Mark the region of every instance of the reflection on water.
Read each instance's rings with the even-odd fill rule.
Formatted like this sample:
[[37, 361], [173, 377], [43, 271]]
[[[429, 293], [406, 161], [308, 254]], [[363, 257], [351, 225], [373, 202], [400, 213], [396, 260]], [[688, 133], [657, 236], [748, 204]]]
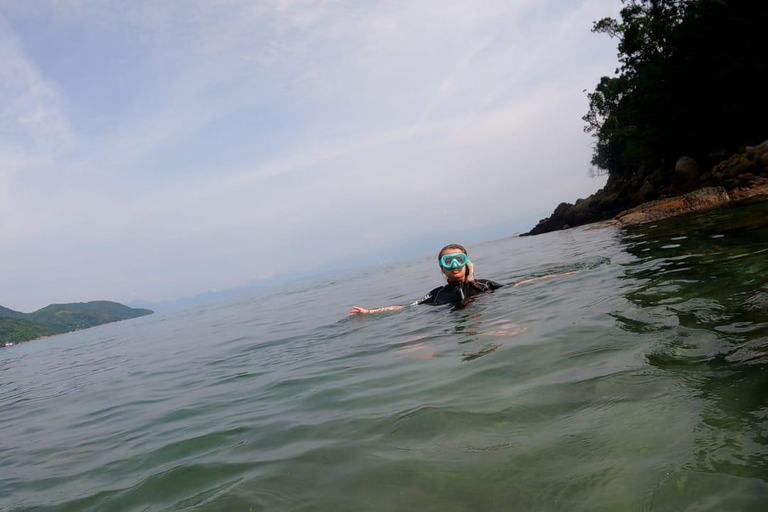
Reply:
[[766, 204], [746, 209], [717, 212], [701, 217], [691, 227], [689, 218], [625, 232], [622, 240], [628, 252], [638, 258], [628, 268], [626, 277], [643, 283], [626, 296], [639, 307], [643, 320], [616, 317], [619, 327], [633, 332], [655, 335], [658, 341], [647, 357], [650, 364], [675, 376], [689, 391], [690, 400], [699, 404], [699, 418], [692, 430], [693, 445], [691, 458], [669, 473], [658, 488], [656, 502], [658, 510], [678, 510], [692, 501], [705, 509], [720, 510], [758, 509], [768, 502], [768, 402], [768, 266], [768, 232], [765, 225]]
[[350, 304], [410, 303], [440, 282], [432, 255], [167, 315], [155, 315], [0, 350], [0, 510], [189, 510], [320, 511], [611, 510], [764, 510], [768, 496], [768, 252], [767, 204], [763, 204], [622, 230], [571, 230], [530, 238], [507, 238], [470, 248], [479, 276], [510, 284], [551, 273], [579, 271], [565, 278], [507, 287], [479, 296], [465, 308], [420, 306], [376, 317], [345, 318]]

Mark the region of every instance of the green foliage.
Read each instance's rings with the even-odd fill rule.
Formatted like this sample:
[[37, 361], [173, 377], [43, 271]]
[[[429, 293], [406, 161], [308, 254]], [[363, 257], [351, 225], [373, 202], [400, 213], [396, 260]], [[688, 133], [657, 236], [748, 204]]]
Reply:
[[26, 315], [23, 313], [16, 311], [0, 306], [0, 318], [24, 318]]
[[152, 310], [144, 309], [135, 309], [115, 302], [105, 301], [95, 301], [86, 303], [52, 304], [30, 314], [20, 313], [0, 306], [0, 343], [24, 341], [42, 336], [87, 328], [103, 324], [152, 314]]
[[24, 319], [4, 317], [0, 317], [0, 346], [10, 343], [17, 343], [45, 336], [56, 334], [62, 332], [46, 326]]
[[611, 178], [619, 179], [640, 169], [648, 170], [674, 162], [681, 155], [690, 156], [706, 164], [713, 164], [717, 154], [735, 152], [740, 146], [768, 140], [768, 103], [763, 100], [764, 83], [768, 70], [768, 39], [763, 35], [768, 23], [768, 3], [762, 0], [622, 0], [621, 20], [605, 18], [594, 23], [593, 32], [607, 34], [618, 39], [620, 66], [614, 77], [602, 77], [594, 91], [588, 94], [590, 109], [584, 117], [586, 131], [596, 137], [592, 163], [608, 171]]

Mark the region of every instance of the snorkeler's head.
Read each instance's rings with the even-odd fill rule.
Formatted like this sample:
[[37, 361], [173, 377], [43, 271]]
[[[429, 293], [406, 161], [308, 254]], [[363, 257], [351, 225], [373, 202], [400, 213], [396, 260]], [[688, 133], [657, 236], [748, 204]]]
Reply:
[[449, 281], [470, 281], [474, 279], [474, 267], [467, 254], [467, 250], [461, 244], [449, 244], [442, 248], [438, 254], [438, 259], [442, 272]]

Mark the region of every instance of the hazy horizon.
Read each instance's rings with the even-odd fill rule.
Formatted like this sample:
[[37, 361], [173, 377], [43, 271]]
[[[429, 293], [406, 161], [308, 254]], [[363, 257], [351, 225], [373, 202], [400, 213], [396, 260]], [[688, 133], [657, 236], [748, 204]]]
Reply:
[[[191, 305], [210, 301], [199, 297], [211, 294], [227, 296], [231, 293], [238, 295], [250, 293], [261, 284], [268, 286], [277, 281], [277, 286], [282, 286], [286, 283], [308, 281], [314, 279], [333, 277], [351, 271], [364, 271], [369, 268], [382, 265], [386, 266], [391, 264], [419, 259], [432, 259], [436, 251], [445, 244], [438, 246], [421, 242], [418, 247], [429, 247], [426, 251], [411, 247], [407, 252], [393, 250], [380, 254], [378, 259], [362, 260], [345, 265], [340, 265], [308, 272], [299, 270], [243, 282], [227, 288], [198, 290], [187, 295], [150, 300], [142, 297], [123, 301], [108, 297], [99, 297], [74, 302], [111, 301], [138, 308], [153, 305], [173, 304], [188, 301]], [[476, 239], [453, 241], [457, 243], [463, 242], [470, 253], [474, 247], [512, 237], [518, 236], [518, 232], [512, 234], [489, 238], [485, 240]], [[65, 301], [52, 300], [37, 308], [24, 310], [3, 304], [0, 305], [19, 312], [30, 313], [52, 304], [68, 303]], [[177, 306], [166, 306], [155, 312], [188, 307], [187, 305]], [[440, 279], [439, 270], [435, 270], [436, 279]], [[426, 272], [434, 266], [424, 266]], [[350, 301], [354, 301], [355, 297], [350, 297]]]

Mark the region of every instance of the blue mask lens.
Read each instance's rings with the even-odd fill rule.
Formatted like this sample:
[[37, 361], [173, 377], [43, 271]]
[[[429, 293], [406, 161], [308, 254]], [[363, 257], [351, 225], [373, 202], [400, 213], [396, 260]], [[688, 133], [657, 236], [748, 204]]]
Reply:
[[469, 262], [467, 255], [460, 253], [452, 253], [441, 256], [440, 261], [440, 266], [445, 269], [448, 270], [458, 269], [463, 267]]

